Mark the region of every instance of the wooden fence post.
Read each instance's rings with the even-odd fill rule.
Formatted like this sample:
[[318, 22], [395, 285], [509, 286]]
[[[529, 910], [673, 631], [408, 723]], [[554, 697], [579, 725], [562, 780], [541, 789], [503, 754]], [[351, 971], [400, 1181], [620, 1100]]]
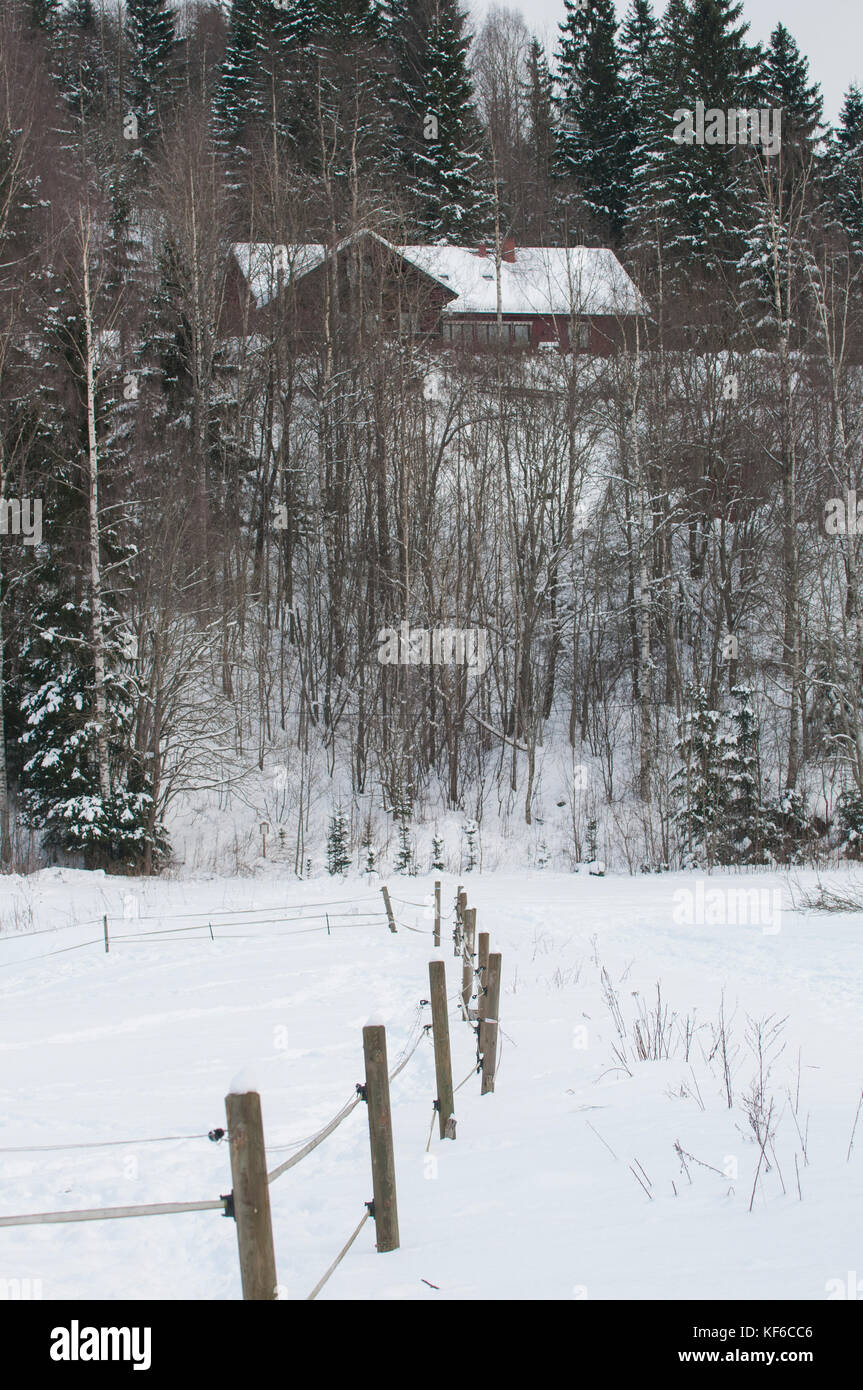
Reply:
[[478, 935], [478, 955], [477, 959], [478, 975], [478, 1017], [481, 1021], [487, 1017], [487, 996], [489, 945], [489, 933], [481, 931]]
[[463, 886], [459, 885], [457, 889], [456, 906], [456, 922], [453, 934], [454, 946], [454, 955], [457, 957], [461, 955], [462, 945], [462, 935], [463, 913], [467, 900], [467, 896]]
[[244, 1300], [275, 1300], [277, 1283], [260, 1096], [255, 1090], [240, 1094], [231, 1093], [225, 1099], [233, 1189], [233, 1213], [236, 1222], [243, 1296]]
[[485, 1004], [485, 1015], [480, 1024], [480, 1033], [479, 1042], [482, 1059], [482, 1073], [481, 1094], [486, 1094], [494, 1091], [494, 1078], [497, 1054], [502, 959], [500, 953], [489, 953], [486, 973], [486, 992], [483, 997]]
[[107, 914], [103, 918], [104, 941], [105, 947], [105, 954], [109, 953], [109, 943], [108, 920]]
[[463, 954], [462, 977], [462, 1000], [465, 1018], [469, 1018], [469, 1004], [473, 989], [474, 978], [473, 951], [475, 936], [476, 908], [465, 908], [464, 915]]
[[488, 992], [485, 996], [485, 1013], [486, 1019], [497, 1019], [500, 1015], [500, 951], [492, 951], [488, 959], [488, 980], [485, 987]]
[[486, 1019], [498, 1021], [499, 1017], [499, 1009], [501, 978], [501, 953], [490, 953], [488, 960], [486, 1006]]
[[446, 990], [446, 973], [444, 960], [429, 961], [429, 973], [433, 1029], [433, 1034], [440, 1138], [450, 1137], [455, 1139], [454, 1104]]
[[497, 1050], [498, 1022], [494, 1020], [483, 1020], [479, 1026], [479, 1045], [482, 1061], [481, 1095], [494, 1092], [494, 1077], [496, 1064]]
[[363, 1028], [363, 1040], [366, 1082], [365, 1093], [368, 1109], [373, 1188], [374, 1217], [376, 1226], [376, 1243], [378, 1251], [383, 1253], [399, 1248], [399, 1236], [386, 1042], [386, 1028], [382, 1025], [368, 1025]]
[[386, 886], [382, 886], [381, 890], [384, 900], [388, 920], [389, 928], [394, 934], [397, 930], [389, 896], [388, 889]]
[[434, 947], [440, 947], [441, 942], [440, 938], [441, 934], [441, 881], [435, 881], [434, 891], [435, 903], [434, 932]]

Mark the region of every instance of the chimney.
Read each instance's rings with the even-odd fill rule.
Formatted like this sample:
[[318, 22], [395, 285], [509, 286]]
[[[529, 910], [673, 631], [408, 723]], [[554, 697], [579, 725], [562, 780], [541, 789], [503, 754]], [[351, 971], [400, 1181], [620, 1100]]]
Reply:
[[501, 255], [501, 260], [510, 263], [515, 263], [516, 258], [515, 251], [515, 242], [514, 238], [505, 238], [502, 244]]
[[486, 258], [488, 254], [486, 244], [481, 242], [477, 249], [476, 254], [482, 258]]

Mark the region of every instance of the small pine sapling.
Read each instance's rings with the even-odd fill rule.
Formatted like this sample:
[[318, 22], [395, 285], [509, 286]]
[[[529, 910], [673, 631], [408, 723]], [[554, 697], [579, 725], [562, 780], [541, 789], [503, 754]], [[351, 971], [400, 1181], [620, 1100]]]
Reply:
[[345, 816], [341, 805], [336, 805], [330, 818], [327, 841], [327, 867], [331, 876], [342, 875], [348, 871], [351, 862], [348, 841], [348, 830]]

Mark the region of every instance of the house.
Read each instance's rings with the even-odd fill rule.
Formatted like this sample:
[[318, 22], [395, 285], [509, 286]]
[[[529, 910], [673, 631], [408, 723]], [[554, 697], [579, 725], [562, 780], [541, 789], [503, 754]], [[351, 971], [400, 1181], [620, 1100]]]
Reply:
[[611, 250], [600, 248], [517, 247], [511, 239], [502, 242], [499, 269], [493, 248], [482, 245], [477, 248], [406, 246], [400, 250], [411, 262], [455, 292], [441, 313], [440, 334], [444, 344], [478, 349], [499, 343], [501, 328], [505, 345], [535, 349], [546, 345], [605, 355], [620, 345], [625, 322], [647, 311], [635, 286]]
[[511, 239], [503, 241], [499, 258], [492, 248], [394, 244], [367, 230], [341, 241], [333, 250], [321, 244], [236, 243], [233, 248], [234, 270], [228, 294], [230, 333], [254, 332], [273, 310], [292, 317], [297, 332], [306, 339], [319, 337], [329, 308], [346, 327], [422, 338], [445, 349], [477, 351], [497, 347], [501, 340], [508, 349], [537, 349], [546, 346], [607, 356], [624, 341], [626, 326], [647, 313], [646, 304], [613, 252], [604, 248], [517, 247]]

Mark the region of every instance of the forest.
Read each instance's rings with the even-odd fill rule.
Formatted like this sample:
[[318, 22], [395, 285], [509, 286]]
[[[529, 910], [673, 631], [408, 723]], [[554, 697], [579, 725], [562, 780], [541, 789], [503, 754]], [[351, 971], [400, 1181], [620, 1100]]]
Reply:
[[[53, 862], [147, 876], [183, 859], [183, 836], [200, 807], [236, 826], [234, 868], [258, 853], [260, 825], [291, 873], [492, 868], [495, 863], [647, 871], [689, 866], [789, 864], [863, 855], [863, 281], [863, 92], [851, 85], [833, 126], [806, 57], [781, 21], [766, 44], [754, 43], [735, 0], [629, 0], [564, 0], [551, 53], [517, 9], [498, 6], [470, 20], [455, 0], [5, 0], [0, 15], [0, 866], [15, 873]], [[315, 336], [298, 333], [288, 283], [280, 312], [263, 317], [235, 292], [236, 244], [335, 247], [368, 230], [396, 245], [486, 246], [499, 275], [503, 245], [612, 248], [648, 305], [615, 352], [451, 352], [422, 333], [392, 334], [373, 308], [381, 287], [362, 280], [348, 305], [328, 291]], [[682, 112], [769, 111], [778, 142], [680, 141]], [[381, 643], [406, 625], [427, 634], [415, 660], [381, 660]], [[441, 629], [481, 644], [481, 661], [430, 659]]]

